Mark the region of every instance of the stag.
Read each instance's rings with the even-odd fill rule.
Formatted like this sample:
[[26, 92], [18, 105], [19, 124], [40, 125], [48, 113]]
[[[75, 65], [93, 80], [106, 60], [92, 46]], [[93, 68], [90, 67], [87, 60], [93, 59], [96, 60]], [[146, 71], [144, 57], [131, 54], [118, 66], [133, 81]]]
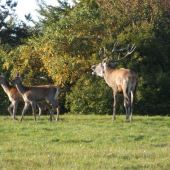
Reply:
[[[121, 61], [133, 53], [136, 47], [134, 44], [125, 56], [116, 60], [109, 60], [109, 57], [116, 51], [122, 51], [126, 49], [127, 48], [119, 49], [116, 48], [118, 44], [116, 41], [110, 54], [106, 53], [105, 49], [104, 47], [103, 53], [101, 49], [99, 50], [99, 54], [102, 59], [103, 59], [102, 63], [97, 64], [92, 66], [91, 69], [93, 70], [92, 74], [95, 75], [99, 76], [104, 78], [106, 83], [112, 88], [113, 92], [114, 103], [113, 104], [113, 119], [116, 119], [116, 108], [118, 97], [118, 93], [119, 93], [123, 92], [124, 100], [124, 105], [126, 113], [126, 119], [131, 120], [132, 120], [133, 108], [134, 101], [136, 93], [136, 91], [138, 83], [138, 77], [136, 73], [128, 69], [123, 68], [117, 69], [114, 68], [117, 63], [117, 62]], [[130, 101], [129, 95], [131, 92], [131, 99]], [[130, 119], [129, 117], [130, 114]]]
[[[17, 108], [19, 103], [23, 103], [24, 101], [21, 94], [20, 94], [16, 88], [16, 87], [11, 86], [6, 79], [6, 77], [7, 73], [2, 73], [0, 77], [0, 83], [3, 89], [8, 96], [8, 97], [11, 102], [11, 103], [7, 110], [8, 110], [8, 111], [13, 119], [15, 120], [17, 119], [16, 116]], [[39, 117], [38, 117], [39, 119], [41, 115], [43, 110], [46, 107], [50, 112], [51, 108], [50, 105], [44, 100], [45, 101], [40, 101], [36, 103], [39, 109]]]
[[11, 80], [10, 84], [13, 85], [15, 84], [17, 89], [22, 96], [23, 99], [25, 103], [24, 110], [23, 108], [22, 114], [20, 119], [20, 123], [22, 121], [23, 117], [29, 106], [31, 103], [33, 113], [34, 115], [34, 121], [36, 121], [36, 102], [38, 102], [44, 100], [48, 100], [53, 106], [53, 110], [50, 111], [50, 118], [51, 122], [54, 115], [56, 108], [57, 110], [57, 116], [56, 121], [60, 120], [59, 119], [59, 105], [56, 99], [58, 97], [60, 89], [56, 86], [51, 85], [33, 86], [24, 86], [21, 81], [21, 75], [17, 74], [17, 76]]

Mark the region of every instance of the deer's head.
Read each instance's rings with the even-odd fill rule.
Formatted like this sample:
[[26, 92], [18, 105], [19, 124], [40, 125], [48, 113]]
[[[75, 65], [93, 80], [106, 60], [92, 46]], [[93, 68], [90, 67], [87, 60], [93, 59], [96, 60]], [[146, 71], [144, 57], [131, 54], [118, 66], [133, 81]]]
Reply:
[[112, 52], [118, 51], [120, 51], [118, 52], [128, 49], [126, 48], [118, 49], [116, 48], [118, 44], [119, 43], [115, 42], [112, 50], [111, 53], [108, 54], [105, 49], [105, 48], [99, 50], [99, 56], [101, 57], [102, 61], [101, 63], [97, 64], [92, 66], [91, 69], [93, 70], [92, 74], [95, 75], [102, 77], [104, 77], [106, 67], [111, 66], [113, 68], [117, 63], [118, 62], [124, 59], [134, 52], [134, 51], [136, 47], [134, 44], [124, 57], [120, 58], [119, 59], [119, 56], [117, 60], [109, 60], [109, 57], [114, 53]]
[[17, 84], [21, 82], [21, 78], [24, 76], [19, 74], [19, 73], [16, 75], [17, 76], [13, 78], [10, 83], [12, 85]]

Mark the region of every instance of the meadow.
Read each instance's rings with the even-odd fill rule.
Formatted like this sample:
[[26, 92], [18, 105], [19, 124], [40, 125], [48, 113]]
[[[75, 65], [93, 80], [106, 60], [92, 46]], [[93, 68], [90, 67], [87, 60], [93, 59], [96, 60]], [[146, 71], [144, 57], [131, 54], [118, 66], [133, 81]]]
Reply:
[[[13, 120], [8, 116], [0, 116], [0, 170], [7, 170], [15, 169], [20, 170], [35, 170], [39, 169], [46, 170], [96, 170], [105, 169], [138, 170], [143, 169], [168, 170], [170, 166], [170, 117], [166, 117], [156, 116], [152, 117], [146, 116], [134, 116], [134, 120], [130, 122], [125, 120], [125, 115], [119, 115], [115, 121], [112, 120], [112, 116], [108, 115], [104, 116], [94, 115], [61, 115], [59, 123], [55, 121], [49, 122], [49, 116], [42, 116], [39, 121], [34, 122], [33, 116], [25, 116], [22, 123]], [[18, 119], [21, 116], [17, 116]]]

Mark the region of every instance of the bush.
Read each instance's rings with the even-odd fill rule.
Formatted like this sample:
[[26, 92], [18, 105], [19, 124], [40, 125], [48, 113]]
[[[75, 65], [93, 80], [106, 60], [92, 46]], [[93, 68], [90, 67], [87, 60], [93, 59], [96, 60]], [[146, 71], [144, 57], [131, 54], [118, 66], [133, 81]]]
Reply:
[[[113, 93], [111, 88], [105, 83], [104, 79], [103, 79], [99, 77], [90, 75], [87, 75], [80, 78], [77, 82], [74, 87], [72, 87], [71, 92], [66, 94], [66, 108], [69, 109], [72, 114], [94, 114], [98, 115], [98, 114], [102, 115], [107, 114], [112, 114], [113, 106]], [[119, 96], [119, 102], [117, 108], [117, 113], [121, 113], [124, 112], [123, 102], [123, 98]]]

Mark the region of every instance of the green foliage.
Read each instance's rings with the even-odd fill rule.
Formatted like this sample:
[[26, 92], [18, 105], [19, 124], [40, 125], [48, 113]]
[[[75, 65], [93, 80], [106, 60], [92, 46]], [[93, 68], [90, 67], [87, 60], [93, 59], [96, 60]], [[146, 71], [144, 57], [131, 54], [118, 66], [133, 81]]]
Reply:
[[40, 120], [36, 122], [33, 121], [33, 116], [28, 116], [26, 115], [22, 123], [13, 120], [8, 116], [0, 116], [0, 125], [1, 129], [0, 134], [0, 169], [5, 169], [9, 170], [14, 169], [32, 169], [36, 170], [43, 169], [61, 169], [65, 170], [72, 169], [76, 170], [85, 169], [93, 170], [95, 169], [99, 170], [104, 169], [111, 170], [116, 169], [120, 170], [125, 169], [137, 170], [150, 169], [158, 170], [163, 169], [169, 169], [170, 164], [169, 160], [170, 146], [169, 148], [170, 134], [170, 124], [169, 117], [164, 117], [134, 116], [134, 120], [130, 122], [125, 120], [125, 115], [117, 117], [116, 121], [112, 121], [112, 116], [84, 115], [62, 115], [59, 122], [54, 121], [50, 122], [49, 120], [49, 116], [42, 116]]
[[71, 87], [71, 93], [68, 93], [66, 97], [66, 104], [68, 109], [70, 109], [71, 113], [76, 114], [102, 114], [100, 115], [112, 113], [112, 102], [113, 98], [112, 95], [112, 91], [105, 83], [103, 79], [89, 75], [90, 76], [82, 76], [77, 82], [72, 89]]

